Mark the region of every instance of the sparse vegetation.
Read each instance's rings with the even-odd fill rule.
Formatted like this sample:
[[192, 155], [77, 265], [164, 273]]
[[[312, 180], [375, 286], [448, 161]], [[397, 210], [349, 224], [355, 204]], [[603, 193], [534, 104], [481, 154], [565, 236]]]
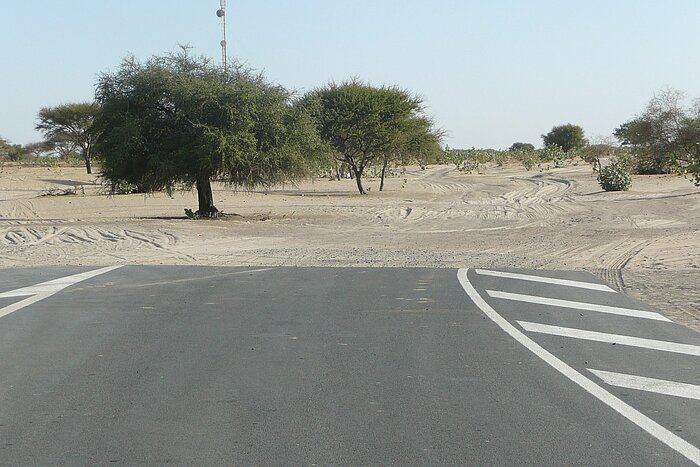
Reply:
[[556, 167], [561, 167], [568, 161], [576, 157], [577, 153], [574, 149], [568, 153], [556, 146], [548, 146], [544, 148], [531, 151], [527, 149], [499, 151], [492, 149], [446, 149], [445, 154], [446, 163], [454, 164], [459, 171], [471, 173], [478, 171], [479, 167], [486, 164], [494, 164], [498, 166], [502, 166], [508, 163], [520, 164], [527, 170], [531, 170], [538, 165], [542, 170], [546, 170], [545, 163], [551, 163]]

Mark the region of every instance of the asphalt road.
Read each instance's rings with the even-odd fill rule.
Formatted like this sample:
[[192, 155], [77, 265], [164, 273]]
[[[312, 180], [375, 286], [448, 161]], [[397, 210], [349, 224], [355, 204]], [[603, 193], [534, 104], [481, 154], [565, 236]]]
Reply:
[[[516, 271], [525, 277], [475, 270], [433, 269], [137, 267], [129, 266], [115, 269], [71, 268], [0, 270], [0, 465], [11, 465], [539, 465], [692, 465], [700, 462], [700, 334], [671, 322], [645, 305], [603, 287], [590, 275], [572, 272]], [[572, 281], [554, 283], [551, 277]]]

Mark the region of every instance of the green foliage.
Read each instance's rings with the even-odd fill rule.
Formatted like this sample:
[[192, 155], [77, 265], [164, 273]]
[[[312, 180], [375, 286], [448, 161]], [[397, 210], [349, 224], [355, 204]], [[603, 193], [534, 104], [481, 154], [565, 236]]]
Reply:
[[9, 159], [8, 154], [9, 150], [11, 147], [10, 143], [6, 140], [4, 138], [0, 137], [0, 161], [6, 160]]
[[299, 101], [299, 105], [311, 115], [321, 136], [335, 152], [338, 159], [348, 164], [354, 173], [359, 192], [365, 194], [361, 179], [364, 169], [371, 164], [379, 161], [385, 168], [390, 161], [403, 161], [425, 157], [436, 157], [440, 152], [439, 141], [442, 135], [440, 131], [433, 129], [433, 124], [423, 113], [422, 99], [396, 87], [375, 87], [354, 79], [338, 85], [333, 83], [308, 93]]
[[512, 152], [519, 151], [523, 151], [534, 152], [535, 148], [533, 144], [527, 143], [517, 142], [512, 144], [510, 148], [508, 150]]
[[536, 165], [540, 162], [538, 154], [533, 150], [514, 150], [516, 151], [508, 150], [513, 153], [514, 158], [520, 161], [525, 169], [529, 171]]
[[213, 215], [219, 211], [214, 207], [210, 181], [215, 179], [237, 188], [267, 187], [281, 182], [298, 179], [310, 173], [329, 152], [320, 139], [309, 116], [299, 108], [292, 105], [290, 93], [280, 86], [269, 83], [260, 75], [236, 65], [224, 71], [205, 58], [191, 56], [185, 47], [180, 52], [154, 57], [142, 63], [132, 57], [124, 60], [117, 72], [101, 74], [97, 87], [97, 101], [103, 107], [94, 124], [99, 135], [97, 148], [102, 158], [102, 177], [115, 188], [124, 182], [137, 186], [140, 191], [150, 192], [165, 189], [170, 192], [178, 187], [197, 187], [200, 215]]
[[39, 122], [36, 126], [37, 130], [43, 132], [46, 139], [46, 144], [56, 147], [59, 154], [67, 147], [71, 147], [70, 151], [79, 148], [85, 162], [87, 173], [92, 173], [91, 165], [96, 134], [92, 127], [95, 118], [100, 108], [93, 103], [87, 102], [63, 104], [55, 107], [45, 107], [40, 110], [38, 116]]
[[602, 189], [606, 191], [627, 191], [631, 185], [631, 177], [628, 169], [622, 161], [614, 160], [608, 165], [600, 169], [597, 179]]
[[565, 152], [585, 146], [587, 142], [585, 138], [583, 129], [579, 126], [570, 124], [558, 126], [553, 127], [551, 131], [542, 137], [545, 146], [556, 146], [560, 148]]
[[554, 162], [555, 167], [561, 167], [564, 161], [569, 157], [573, 157], [573, 153], [568, 155], [565, 150], [561, 147], [552, 143], [551, 145], [546, 145], [543, 149], [539, 151], [539, 156], [541, 161], [545, 162], [545, 161], [549, 162], [550, 161]]
[[10, 145], [7, 151], [7, 156], [10, 161], [16, 161], [14, 162], [24, 161], [27, 157], [27, 153], [24, 149], [21, 144], [14, 144]]
[[691, 109], [683, 106], [684, 95], [679, 91], [668, 89], [654, 95], [643, 113], [636, 118], [623, 124], [615, 130], [615, 135], [623, 145], [631, 147], [634, 157], [634, 168], [637, 173], [668, 173], [674, 170], [691, 175], [696, 185], [700, 185], [700, 167], [698, 163], [700, 159], [700, 100]]
[[12, 144], [8, 141], [3, 138], [0, 138], [0, 160], [18, 161], [22, 161], [26, 159], [29, 154], [22, 145], [18, 144]]

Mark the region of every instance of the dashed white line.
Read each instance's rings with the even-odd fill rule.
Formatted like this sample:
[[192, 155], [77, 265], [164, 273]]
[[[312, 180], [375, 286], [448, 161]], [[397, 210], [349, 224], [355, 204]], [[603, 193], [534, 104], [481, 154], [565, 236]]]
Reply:
[[458, 269], [458, 279], [465, 291], [475, 304], [496, 324], [504, 331], [525, 347], [576, 384], [651, 435], [696, 464], [700, 464], [700, 449], [686, 441], [605, 390], [559, 359], [539, 345], [497, 313], [478, 293], [469, 281], [467, 275], [467, 268]]
[[661, 394], [693, 399], [700, 400], [700, 386], [687, 383], [683, 383], [652, 378], [592, 369], [588, 370], [597, 376], [606, 383], [614, 386]]
[[700, 356], [700, 346], [637, 337], [624, 335], [604, 333], [573, 328], [563, 327], [524, 321], [516, 321], [525, 331], [552, 335], [615, 344], [637, 347], [696, 356]]
[[490, 297], [502, 299], [544, 305], [605, 313], [647, 319], [670, 322], [671, 320], [658, 313], [654, 312], [632, 309], [581, 302], [558, 299], [506, 292], [498, 291], [486, 290]]
[[17, 302], [6, 306], [0, 309], [0, 318], [46, 298], [72, 285], [118, 268], [122, 266], [111, 266], [98, 269], [56, 279], [31, 286], [0, 293], [0, 298], [25, 297], [29, 297]]
[[479, 269], [475, 269], [475, 272], [480, 275], [485, 275], [503, 278], [536, 282], [593, 290], [615, 293], [617, 292], [606, 285], [588, 282], [561, 279], [538, 276], [489, 270]]

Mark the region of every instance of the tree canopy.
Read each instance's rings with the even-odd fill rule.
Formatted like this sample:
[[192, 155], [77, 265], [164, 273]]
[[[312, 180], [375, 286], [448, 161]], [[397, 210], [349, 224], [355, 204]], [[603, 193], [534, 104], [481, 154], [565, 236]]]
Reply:
[[545, 146], [556, 146], [560, 148], [565, 152], [585, 146], [587, 144], [582, 127], [571, 124], [567, 124], [553, 127], [551, 131], [545, 135], [541, 136]]
[[683, 106], [684, 94], [678, 90], [667, 89], [655, 95], [648, 104], [645, 110], [638, 117], [623, 124], [615, 130], [614, 134], [622, 144], [631, 147], [636, 157], [636, 170], [640, 173], [666, 173], [674, 168], [692, 174], [695, 183], [700, 186], [700, 99], [691, 107]]
[[532, 152], [536, 150], [533, 144], [520, 142], [516, 142], [512, 144], [508, 150], [512, 152], [519, 151], [528, 151]]
[[179, 52], [151, 58], [143, 63], [132, 57], [124, 60], [117, 72], [102, 74], [97, 85], [96, 98], [102, 109], [95, 123], [99, 136], [97, 147], [102, 158], [102, 175], [113, 187], [123, 182], [132, 183], [141, 191], [172, 190], [179, 186], [198, 189], [198, 215], [213, 216], [219, 213], [213, 202], [211, 180], [219, 180], [231, 186], [248, 189], [300, 178], [307, 174], [316, 162], [328, 154], [309, 117], [291, 104], [290, 93], [280, 86], [269, 83], [263, 76], [236, 65], [226, 70], [214, 66], [205, 57], [194, 57], [184, 48]]
[[96, 135], [92, 128], [95, 117], [98, 112], [98, 107], [93, 103], [87, 102], [63, 104], [53, 107], [45, 107], [40, 110], [38, 116], [39, 122], [36, 126], [37, 130], [43, 132], [47, 143], [58, 148], [60, 153], [67, 146], [79, 148], [85, 161], [86, 169], [88, 174], [92, 173], [91, 166]]
[[434, 129], [431, 120], [424, 115], [422, 99], [396, 87], [375, 87], [355, 79], [339, 84], [332, 83], [322, 88], [309, 92], [298, 104], [310, 114], [315, 122], [320, 135], [336, 153], [339, 160], [346, 163], [354, 173], [358, 189], [361, 194], [367, 194], [361, 182], [363, 171], [371, 163], [383, 158], [384, 164], [389, 160], [402, 154], [439, 150], [440, 131]]

